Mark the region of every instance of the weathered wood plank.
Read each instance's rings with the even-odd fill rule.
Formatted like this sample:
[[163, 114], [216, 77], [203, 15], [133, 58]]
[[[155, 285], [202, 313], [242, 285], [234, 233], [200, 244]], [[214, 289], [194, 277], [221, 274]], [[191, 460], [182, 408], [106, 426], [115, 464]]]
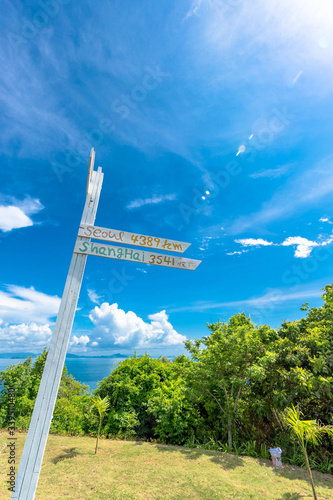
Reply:
[[94, 255], [114, 259], [132, 261], [142, 264], [147, 264], [189, 270], [195, 270], [202, 261], [186, 258], [166, 255], [148, 251], [111, 245], [96, 243], [89, 241], [77, 241], [74, 251], [79, 254], [90, 255]]
[[91, 150], [89, 162], [88, 176], [87, 185], [86, 196], [88, 196], [89, 191], [93, 173], [94, 170], [95, 154], [94, 148], [91, 149]]
[[[52, 338], [40, 385], [19, 468], [12, 500], [16, 499], [23, 500], [33, 500], [35, 495], [45, 448], [59, 387], [78, 299], [87, 256], [73, 253], [69, 271]], [[94, 224], [103, 178], [103, 173], [99, 167], [98, 172], [93, 172], [88, 194], [83, 212], [82, 223]], [[78, 240], [82, 243], [86, 238], [79, 237]]]
[[162, 238], [149, 236], [130, 232], [122, 231], [84, 224], [81, 224], [78, 235], [100, 240], [126, 244], [149, 248], [175, 252], [182, 253], [192, 244], [189, 243]]
[[[111, 230], [94, 226], [103, 179], [102, 168], [98, 168], [97, 172], [93, 170], [95, 154], [93, 147], [90, 156], [86, 201], [76, 242], [56, 322], [51, 341], [36, 401], [19, 468], [12, 500], [34, 500], [46, 444], [63, 369], [86, 262], [87, 255], [96, 255], [116, 259], [125, 260], [160, 266], [194, 270], [202, 262], [197, 260], [151, 252], [150, 248], [183, 253], [191, 244], [182, 242], [132, 233]], [[149, 252], [139, 249], [108, 245], [91, 242], [91, 238], [149, 248]]]

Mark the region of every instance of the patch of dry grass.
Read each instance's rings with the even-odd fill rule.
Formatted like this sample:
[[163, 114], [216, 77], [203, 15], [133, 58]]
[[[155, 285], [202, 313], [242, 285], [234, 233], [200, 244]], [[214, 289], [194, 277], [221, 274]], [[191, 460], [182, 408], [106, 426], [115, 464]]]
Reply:
[[[101, 440], [98, 454], [94, 455], [95, 439], [87, 437], [71, 437], [50, 435], [48, 441], [35, 500], [49, 500], [150, 499], [221, 499], [246, 500], [250, 499], [285, 500], [312, 499], [312, 494], [306, 471], [296, 467], [284, 466], [282, 470], [273, 468], [270, 461], [237, 456], [230, 454], [145, 442]], [[333, 476], [313, 472], [319, 500], [333, 500]], [[9, 471], [7, 447], [0, 453], [0, 461], [2, 476], [0, 495], [3, 500], [10, 499], [11, 493], [7, 490], [5, 475]], [[21, 455], [26, 434], [16, 433], [18, 457]], [[8, 433], [0, 431], [0, 450], [9, 439]]]

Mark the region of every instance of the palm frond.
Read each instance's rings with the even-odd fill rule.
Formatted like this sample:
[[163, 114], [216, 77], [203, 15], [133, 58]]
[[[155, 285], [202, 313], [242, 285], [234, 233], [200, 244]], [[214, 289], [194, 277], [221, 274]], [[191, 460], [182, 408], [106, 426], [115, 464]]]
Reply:
[[286, 409], [286, 415], [285, 420], [287, 424], [298, 439], [304, 444], [308, 442], [315, 445], [319, 445], [322, 441], [323, 434], [328, 434], [333, 435], [333, 426], [325, 426], [319, 423], [315, 420], [301, 420], [300, 417], [302, 413], [299, 408], [295, 408], [292, 404], [292, 406]]
[[110, 406], [110, 402], [108, 396], [102, 399], [100, 396], [95, 396], [91, 398], [92, 406], [92, 408], [96, 408], [99, 413], [103, 413], [107, 411], [108, 410]]

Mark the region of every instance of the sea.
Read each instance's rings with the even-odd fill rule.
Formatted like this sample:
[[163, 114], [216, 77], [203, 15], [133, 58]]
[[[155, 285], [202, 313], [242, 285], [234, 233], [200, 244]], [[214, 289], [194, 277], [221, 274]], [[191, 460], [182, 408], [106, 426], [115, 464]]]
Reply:
[[[89, 390], [92, 391], [96, 389], [98, 382], [102, 381], [103, 378], [108, 377], [111, 372], [116, 368], [118, 362], [122, 361], [126, 358], [96, 358], [92, 357], [86, 358], [81, 358], [66, 358], [65, 363], [68, 373], [73, 375], [76, 380], [89, 386]], [[8, 366], [17, 364], [24, 361], [24, 359], [0, 358], [0, 371], [5, 370]], [[36, 358], [32, 357], [32, 363], [35, 363]]]

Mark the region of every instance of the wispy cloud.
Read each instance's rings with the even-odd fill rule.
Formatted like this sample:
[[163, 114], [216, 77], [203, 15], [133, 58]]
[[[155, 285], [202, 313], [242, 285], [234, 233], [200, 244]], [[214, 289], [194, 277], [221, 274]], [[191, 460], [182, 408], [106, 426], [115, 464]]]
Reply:
[[[195, 0], [192, 4], [190, 8], [187, 12], [185, 17], [185, 21], [186, 20], [193, 16], [197, 14], [200, 8], [203, 4], [207, 3], [207, 0]], [[212, 0], [208, 0], [209, 3]]]
[[[20, 140], [20, 147], [16, 153], [20, 157], [36, 157], [36, 151], [42, 152], [55, 150], [55, 142], [69, 141], [78, 134], [78, 130], [66, 114], [61, 103], [61, 95], [55, 91], [49, 75], [54, 74], [53, 82], [62, 74], [66, 74], [71, 59], [69, 50], [66, 58], [61, 58], [61, 69], [59, 61], [60, 60], [57, 47], [52, 45], [53, 28], [49, 25], [49, 29], [40, 33], [43, 38], [43, 43], [39, 43], [35, 49], [40, 57], [48, 61], [47, 67], [42, 68], [35, 63], [34, 51], [30, 51], [32, 45], [21, 46], [19, 52], [19, 58], [15, 50], [8, 50], [7, 42], [7, 57], [4, 49], [0, 50], [0, 61], [2, 65], [7, 61], [7, 70], [2, 76], [2, 84], [0, 90], [0, 102], [7, 117], [7, 127], [3, 129], [3, 138], [6, 145], [6, 153], [12, 154], [12, 142]], [[62, 84], [61, 91], [69, 96], [68, 88]], [[24, 26], [24, 17], [18, 16], [18, 22]], [[20, 32], [19, 25], [14, 31]], [[68, 47], [73, 44], [68, 41]], [[72, 101], [76, 98], [72, 96]], [[43, 129], [43, 134], [39, 133]]]
[[91, 289], [87, 289], [88, 296], [90, 300], [94, 303], [99, 305], [100, 303], [101, 296], [98, 295], [95, 290]]
[[199, 249], [202, 252], [206, 252], [209, 248], [209, 247], [213, 240], [217, 238], [216, 236], [205, 236], [201, 237], [195, 239], [198, 241]]
[[205, 40], [210, 42], [218, 51], [232, 53], [235, 48], [240, 46], [244, 47], [242, 53], [247, 57], [260, 52], [255, 68], [239, 66], [239, 57], [236, 62], [240, 68], [235, 67], [236, 72], [243, 72], [243, 79], [253, 73], [264, 75], [267, 64], [271, 63], [277, 71], [284, 72], [293, 70], [294, 74], [290, 79], [290, 84], [295, 85], [303, 73], [313, 73], [312, 78], [321, 78], [321, 71], [326, 71], [330, 82], [332, 77], [333, 63], [328, 50], [324, 50], [323, 40], [327, 40], [326, 49], [331, 38], [333, 7], [330, 0], [322, 0], [319, 8], [311, 1], [295, 0], [291, 3], [287, 0], [281, 0], [277, 2], [268, 2], [264, 0], [255, 0], [251, 3], [244, 1], [235, 2], [228, 0], [209, 0], [203, 1], [195, 0], [188, 12], [187, 19], [196, 14], [200, 14], [206, 24]]
[[140, 208], [143, 206], [150, 205], [154, 204], [152, 205], [163, 203], [167, 201], [172, 201], [176, 199], [176, 194], [172, 193], [174, 194], [158, 195], [154, 195], [150, 198], [142, 199], [138, 199], [134, 200], [128, 204], [126, 208], [129, 210]]
[[315, 207], [322, 202], [325, 197], [332, 194], [333, 190], [333, 157], [329, 156], [315, 166], [302, 171], [298, 173], [273, 195], [271, 199], [263, 203], [261, 209], [254, 213], [239, 217], [229, 225], [229, 230], [231, 234], [238, 234], [253, 228], [262, 229], [266, 225], [278, 220], [282, 220], [291, 216], [297, 211], [302, 210], [309, 210]]
[[271, 179], [278, 178], [287, 173], [287, 172], [290, 168], [292, 164], [288, 164], [274, 169], [269, 169], [261, 170], [252, 174], [248, 176], [255, 179], [258, 178], [267, 178]]
[[[250, 247], [271, 246], [292, 246], [296, 247], [294, 255], [297, 258], [307, 258], [311, 253], [314, 247], [330, 245], [333, 241], [333, 236], [332, 236], [325, 240], [316, 241], [312, 241], [300, 236], [294, 237], [288, 237], [281, 243], [277, 243], [269, 242], [265, 240], [261, 239], [255, 239], [251, 238], [245, 239], [238, 239], [234, 241], [240, 244], [245, 247]], [[243, 253], [239, 251], [226, 253], [229, 255], [233, 255], [237, 253]]]
[[16, 324], [20, 322], [30, 323], [32, 322], [44, 324], [52, 322], [53, 319], [57, 314], [60, 304], [60, 298], [56, 296], [52, 296], [36, 291], [33, 287], [27, 288], [14, 285], [7, 286], [7, 291], [0, 291], [0, 318], [6, 322]]
[[144, 274], [147, 274], [147, 270], [142, 268], [136, 268], [136, 270]]
[[273, 306], [282, 302], [296, 300], [306, 301], [311, 298], [319, 297], [322, 295], [322, 291], [317, 288], [312, 288], [308, 289], [304, 288], [303, 289], [295, 292], [291, 292], [284, 289], [271, 289], [261, 296], [247, 299], [225, 302], [212, 302], [214, 301], [197, 302], [191, 305], [179, 308], [170, 309], [170, 312], [183, 312], [187, 311], [189, 312], [202, 311], [227, 308], [235, 308], [250, 307], [258, 309], [266, 307], [269, 305]]
[[1, 196], [0, 201], [2, 203], [0, 206], [0, 229], [4, 232], [8, 232], [15, 229], [31, 226], [35, 223], [33, 221], [29, 216], [38, 212], [44, 208], [39, 200], [28, 197], [21, 201], [14, 198]]
[[325, 218], [323, 217], [318, 220], [321, 222], [327, 222], [329, 224], [333, 224], [333, 223], [332, 220], [331, 222], [329, 218], [325, 217]]
[[303, 72], [302, 70], [298, 72], [296, 76], [292, 79], [292, 84], [295, 85], [301, 76], [302, 76]]

